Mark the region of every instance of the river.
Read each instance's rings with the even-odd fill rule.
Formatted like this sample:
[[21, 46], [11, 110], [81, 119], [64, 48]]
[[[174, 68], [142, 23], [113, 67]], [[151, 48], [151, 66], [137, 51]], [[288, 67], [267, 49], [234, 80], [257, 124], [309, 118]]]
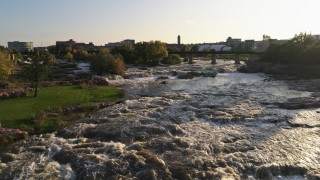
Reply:
[[[209, 77], [196, 77], [192, 79], [178, 79], [175, 74], [212, 66], [208, 61], [196, 61], [194, 65], [164, 66], [149, 68], [129, 68], [128, 73], [130, 79], [112, 81], [111, 84], [125, 89], [125, 97], [123, 101], [77, 121], [61, 131], [55, 133], [33, 136], [26, 140], [15, 143], [0, 153], [0, 179], [298, 179], [320, 179], [320, 108], [294, 108], [290, 110], [281, 106], [291, 100], [309, 98], [318, 93], [317, 89], [310, 90], [307, 85], [301, 88], [301, 80], [286, 81], [273, 79], [263, 74], [243, 74], [235, 72], [236, 66], [233, 62], [219, 61], [216, 67], [225, 69], [225, 73], [219, 73], [215, 78]], [[303, 83], [315, 83], [306, 79]]]

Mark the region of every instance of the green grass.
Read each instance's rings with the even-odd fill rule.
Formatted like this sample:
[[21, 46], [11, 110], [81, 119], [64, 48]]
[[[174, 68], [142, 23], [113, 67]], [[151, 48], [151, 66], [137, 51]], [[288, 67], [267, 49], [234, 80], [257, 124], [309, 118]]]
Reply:
[[[17, 128], [31, 132], [42, 132], [51, 131], [58, 128], [60, 124], [64, 124], [63, 122], [59, 122], [56, 120], [45, 119], [39, 122], [36, 122], [35, 117], [46, 112], [55, 111], [55, 110], [76, 105], [82, 105], [87, 106], [95, 102], [114, 102], [122, 98], [123, 94], [122, 90], [112, 87], [88, 87], [82, 88], [78, 86], [57, 86], [53, 87], [47, 87], [39, 89], [38, 97], [34, 98], [32, 93], [28, 97], [5, 100], [0, 101], [0, 120], [2, 127]], [[60, 121], [63, 121], [65, 119], [71, 119], [68, 117], [59, 117]]]

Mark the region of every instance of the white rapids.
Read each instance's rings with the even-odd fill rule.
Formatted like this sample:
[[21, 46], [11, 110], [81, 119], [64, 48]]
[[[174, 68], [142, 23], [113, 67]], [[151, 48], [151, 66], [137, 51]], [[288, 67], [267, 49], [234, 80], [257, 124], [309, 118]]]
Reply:
[[175, 74], [205, 67], [213, 66], [207, 61], [197, 61], [192, 65], [187, 65], [147, 68], [130, 68], [128, 72], [130, 79], [117, 80], [109, 82], [113, 85], [125, 88], [125, 99], [120, 103], [102, 110], [86, 118], [76, 121], [66, 128], [56, 133], [33, 136], [26, 140], [14, 144], [0, 152], [0, 179], [272, 179], [276, 180], [289, 179], [320, 179], [320, 109], [314, 108], [294, 109], [290, 110], [279, 107], [284, 103], [293, 98], [308, 98], [314, 93], [304, 89], [298, 89], [299, 81], [293, 80], [289, 82], [271, 79], [264, 74], [243, 74], [234, 72], [235, 66], [229, 62], [218, 61], [218, 68], [225, 68], [227, 73], [219, 73], [215, 78], [209, 77], [196, 77], [192, 79], [177, 79]]

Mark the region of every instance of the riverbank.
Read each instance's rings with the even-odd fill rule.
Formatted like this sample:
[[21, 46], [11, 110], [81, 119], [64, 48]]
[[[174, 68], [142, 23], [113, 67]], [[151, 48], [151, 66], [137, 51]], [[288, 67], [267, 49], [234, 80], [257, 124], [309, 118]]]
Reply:
[[244, 73], [266, 73], [266, 74], [274, 76], [278, 78], [305, 79], [320, 79], [320, 66], [314, 65], [290, 64], [270, 63], [266, 62], [254, 61], [248, 61], [246, 64], [238, 68], [238, 71]]
[[118, 101], [123, 95], [122, 91], [119, 89], [111, 87], [93, 86], [85, 85], [87, 86], [57, 86], [40, 88], [39, 96], [35, 98], [30, 93], [27, 97], [9, 99], [0, 101], [0, 120], [2, 128], [0, 138], [0, 146], [3, 146], [13, 141], [19, 140], [28, 137], [24, 134], [35, 135], [33, 134], [50, 133], [63, 128], [68, 125], [71, 121], [82, 118], [87, 115], [107, 106], [114, 102]]

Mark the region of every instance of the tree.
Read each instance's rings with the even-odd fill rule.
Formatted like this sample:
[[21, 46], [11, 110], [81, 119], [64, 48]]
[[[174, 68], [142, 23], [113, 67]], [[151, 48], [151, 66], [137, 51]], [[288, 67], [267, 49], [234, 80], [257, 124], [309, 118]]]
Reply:
[[68, 54], [67, 53], [72, 51], [72, 49], [71, 45], [66, 45], [63, 49], [64, 54]]
[[191, 46], [187, 44], [185, 45], [183, 45], [182, 51], [187, 52], [189, 52], [191, 50]]
[[91, 71], [99, 75], [104, 75], [102, 74], [107, 73], [111, 71], [112, 67], [112, 61], [116, 60], [115, 59], [114, 56], [110, 53], [108, 49], [100, 49], [98, 53], [92, 54], [91, 58], [90, 59], [91, 63], [90, 67]]
[[4, 51], [5, 49], [5, 47], [0, 45], [0, 51]]
[[34, 89], [34, 97], [37, 97], [38, 93], [38, 89], [41, 82], [47, 74], [47, 67], [50, 63], [54, 62], [54, 56], [52, 55], [47, 51], [42, 51], [40, 52], [36, 52], [28, 58], [29, 64], [25, 65], [23, 68], [24, 73], [29, 81], [31, 81], [32, 84]]
[[195, 52], [197, 52], [199, 49], [199, 45], [198, 44], [194, 44], [194, 46], [193, 44], [190, 50], [190, 51]]
[[49, 46], [47, 47], [48, 51], [52, 54], [56, 54], [57, 53], [56, 50], [56, 46], [54, 45]]
[[154, 59], [158, 61], [162, 58], [168, 56], [168, 52], [166, 48], [166, 45], [160, 41], [156, 41], [152, 42], [151, 40], [150, 45], [150, 58]]
[[111, 54], [108, 49], [100, 49], [98, 53], [93, 54], [90, 59], [91, 63], [90, 70], [91, 68], [91, 71], [99, 75], [104, 75], [102, 74], [108, 73], [115, 74], [123, 76], [125, 75], [126, 67], [125, 63], [121, 56], [116, 56], [116, 57]]
[[11, 75], [13, 72], [15, 67], [13, 62], [12, 62], [10, 58], [10, 54], [4, 53], [5, 52], [0, 52], [0, 80], [6, 80], [10, 74]]
[[169, 65], [170, 64], [174, 65], [172, 64], [178, 64], [182, 62], [181, 57], [177, 54], [172, 54], [170, 57]]
[[73, 54], [71, 52], [67, 52], [64, 56], [63, 58], [69, 60], [69, 61], [73, 60]]
[[151, 41], [149, 42], [137, 43], [135, 47], [136, 53], [138, 59], [140, 58], [142, 59], [144, 64], [151, 65], [157, 65], [162, 58], [168, 56], [168, 52], [165, 44], [159, 41]]
[[89, 58], [89, 54], [88, 53], [83, 47], [79, 47], [76, 51], [73, 56], [75, 60], [87, 60]]
[[124, 43], [119, 46], [113, 48], [111, 52], [115, 55], [119, 55], [120, 54], [123, 58], [123, 60], [127, 63], [132, 64], [136, 58], [136, 53], [135, 55], [134, 46], [133, 48], [132, 44], [126, 43]]
[[125, 75], [126, 67], [125, 61], [119, 56], [120, 57], [115, 57], [114, 61], [112, 61], [112, 73], [123, 76]]
[[320, 52], [319, 54], [320, 48], [320, 43], [318, 43], [314, 40], [310, 34], [302, 33], [298, 34], [296, 34], [294, 38], [283, 44], [277, 44], [271, 43], [271, 45], [267, 51], [263, 54], [262, 60], [271, 62], [294, 63], [313, 63], [311, 64], [319, 63], [320, 59]]

